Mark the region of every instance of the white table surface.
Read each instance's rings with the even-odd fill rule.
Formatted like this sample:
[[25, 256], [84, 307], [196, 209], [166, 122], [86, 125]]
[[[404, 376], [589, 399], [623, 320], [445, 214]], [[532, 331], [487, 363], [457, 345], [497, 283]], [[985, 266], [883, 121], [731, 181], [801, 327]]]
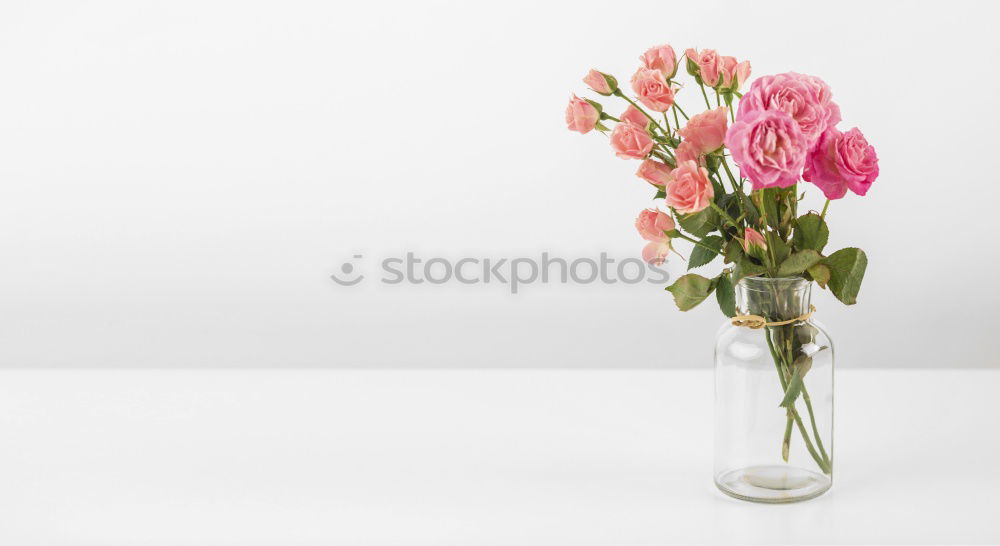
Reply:
[[406, 545], [624, 545], [718, 543], [1000, 543], [1000, 371], [839, 370], [836, 388], [836, 474], [834, 488], [819, 499], [792, 505], [756, 505], [724, 497], [712, 485], [712, 377], [709, 371], [278, 371], [0, 371], [0, 545]]

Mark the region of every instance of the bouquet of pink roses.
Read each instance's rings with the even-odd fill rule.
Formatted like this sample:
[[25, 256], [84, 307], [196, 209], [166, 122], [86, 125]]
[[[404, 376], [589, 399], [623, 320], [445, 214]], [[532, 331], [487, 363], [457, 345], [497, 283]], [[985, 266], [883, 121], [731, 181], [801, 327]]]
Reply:
[[[825, 220], [829, 203], [848, 194], [866, 195], [879, 173], [876, 152], [856, 127], [845, 132], [836, 127], [842, 116], [824, 80], [795, 72], [759, 77], [741, 92], [751, 72], [749, 62], [718, 54], [713, 50], [687, 50], [682, 60], [697, 89], [680, 84], [676, 54], [669, 45], [650, 48], [640, 58], [642, 63], [631, 79], [631, 94], [622, 89], [614, 76], [592, 69], [583, 80], [597, 94], [624, 100], [624, 110], [613, 116], [598, 102], [573, 95], [565, 114], [568, 128], [583, 134], [595, 130], [608, 135], [611, 147], [619, 158], [639, 161], [636, 175], [655, 188], [654, 199], [663, 199], [664, 207], [642, 210], [634, 224], [646, 243], [641, 255], [648, 262], [660, 264], [679, 238], [694, 244], [687, 261], [689, 271], [722, 258], [723, 270], [711, 278], [689, 272], [667, 288], [682, 312], [694, 307], [714, 293], [722, 312], [729, 317], [739, 316], [734, 288], [743, 278], [804, 279], [829, 289], [843, 304], [854, 304], [868, 262], [864, 252], [855, 247], [824, 253], [829, 233]], [[767, 325], [767, 339], [785, 396], [780, 405], [788, 410], [788, 424], [782, 446], [786, 462], [791, 423], [802, 424], [794, 403], [804, 388], [802, 381], [812, 357], [801, 352], [802, 320], [785, 301], [781, 308], [752, 304], [757, 328]], [[797, 208], [804, 195], [800, 180], [813, 184], [827, 197], [821, 212], [800, 212]], [[828, 475], [832, 465], [813, 422], [814, 444], [804, 427], [799, 427], [818, 466]], [[706, 110], [690, 117], [675, 101], [680, 91], [693, 89], [693, 100], [704, 101]], [[780, 341], [788, 341], [789, 351], [773, 346]]]

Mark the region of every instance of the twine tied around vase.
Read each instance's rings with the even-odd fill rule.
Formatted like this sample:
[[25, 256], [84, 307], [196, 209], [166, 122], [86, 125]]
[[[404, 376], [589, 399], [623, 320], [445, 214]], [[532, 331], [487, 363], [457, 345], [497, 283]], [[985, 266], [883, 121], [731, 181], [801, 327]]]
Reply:
[[759, 315], [737, 315], [731, 318], [731, 325], [739, 327], [746, 327], [752, 329], [760, 329], [766, 326], [780, 326], [790, 324], [795, 322], [807, 320], [817, 310], [811, 303], [808, 312], [794, 318], [782, 321], [773, 322], [769, 322], [763, 317]]

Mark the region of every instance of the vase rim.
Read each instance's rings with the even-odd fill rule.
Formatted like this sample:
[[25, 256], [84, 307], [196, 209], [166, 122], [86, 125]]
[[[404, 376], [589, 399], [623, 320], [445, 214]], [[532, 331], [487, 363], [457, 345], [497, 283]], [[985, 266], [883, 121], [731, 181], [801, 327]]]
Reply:
[[780, 277], [748, 276], [741, 279], [738, 284], [745, 289], [755, 290], [764, 286], [779, 286], [787, 288], [799, 289], [803, 289], [809, 286], [812, 281], [800, 276]]

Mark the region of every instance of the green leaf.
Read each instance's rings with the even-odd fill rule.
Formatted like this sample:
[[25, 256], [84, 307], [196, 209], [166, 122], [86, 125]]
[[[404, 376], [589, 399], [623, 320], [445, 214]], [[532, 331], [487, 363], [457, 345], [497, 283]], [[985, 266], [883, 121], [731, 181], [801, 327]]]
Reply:
[[[712, 261], [720, 254], [723, 240], [719, 235], [709, 235], [701, 239], [700, 244], [696, 244], [691, 252], [688, 264], [688, 270], [708, 264]], [[705, 247], [711, 247], [711, 249]]]
[[780, 219], [778, 207], [778, 201], [780, 197], [774, 187], [760, 190], [760, 195], [761, 207], [769, 225], [773, 228], [777, 229], [780, 224]]
[[831, 273], [829, 268], [825, 265], [821, 263], [817, 263], [806, 270], [812, 278], [814, 280], [823, 288], [826, 288], [829, 281]]
[[731, 239], [725, 244], [724, 259], [724, 263], [735, 263], [740, 261], [744, 255], [741, 243], [738, 239]]
[[804, 379], [811, 368], [813, 361], [812, 357], [808, 355], [802, 354], [795, 359], [793, 365], [799, 376]]
[[846, 248], [837, 251], [823, 260], [823, 264], [830, 270], [829, 287], [836, 297], [842, 302], [848, 305], [855, 304], [857, 295], [860, 288], [867, 265], [867, 258], [864, 252], [857, 248]]
[[678, 279], [675, 283], [665, 289], [672, 293], [678, 308], [682, 311], [690, 310], [699, 304], [710, 295], [714, 287], [714, 281], [696, 274], [686, 274]]
[[664, 189], [658, 189], [653, 199], [661, 199], [665, 198], [666, 194]]
[[770, 248], [770, 251], [774, 258], [776, 264], [781, 264], [788, 258], [791, 253], [791, 249], [790, 245], [780, 238], [776, 232], [770, 231], [765, 234], [766, 239]]
[[809, 268], [821, 261], [823, 257], [816, 251], [811, 249], [807, 249], [793, 253], [780, 264], [777, 272], [779, 276], [784, 277], [798, 275], [802, 274]]
[[829, 229], [824, 221], [819, 214], [814, 213], [810, 213], [797, 218], [796, 225], [793, 235], [793, 244], [798, 250], [811, 249], [821, 252], [827, 243], [829, 236]]
[[747, 224], [755, 226], [759, 220], [760, 216], [759, 212], [748, 195], [741, 191], [736, 192], [743, 204], [743, 207], [747, 215]]
[[746, 277], [756, 276], [765, 273], [766, 269], [763, 265], [758, 265], [752, 262], [745, 254], [742, 259], [736, 263], [736, 265], [733, 270], [733, 282], [737, 283], [742, 279]]
[[677, 214], [678, 221], [684, 230], [700, 238], [717, 229], [719, 222], [719, 217], [717, 212], [713, 209], [709, 207], [699, 212], [685, 215]]
[[716, 298], [722, 312], [728, 317], [736, 316], [735, 293], [734, 286], [730, 277], [730, 273], [728, 270], [723, 272], [717, 277], [716, 288]]
[[800, 367], [796, 367], [787, 385], [784, 397], [779, 406], [782, 407], [789, 408], [793, 406], [795, 401], [798, 397], [800, 395], [803, 383], [802, 380], [802, 376], [800, 373]]

